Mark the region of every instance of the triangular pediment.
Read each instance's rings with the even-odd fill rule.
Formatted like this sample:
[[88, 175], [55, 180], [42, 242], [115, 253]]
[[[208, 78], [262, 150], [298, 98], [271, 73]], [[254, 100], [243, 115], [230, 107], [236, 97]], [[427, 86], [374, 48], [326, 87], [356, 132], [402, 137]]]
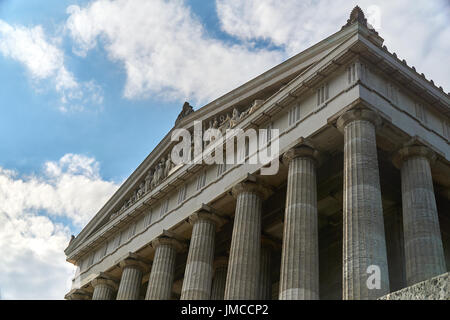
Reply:
[[[175, 128], [191, 128], [194, 121], [202, 121], [206, 127], [216, 119], [220, 122], [224, 121], [228, 115], [232, 117], [233, 110], [237, 109], [240, 114], [250, 113], [251, 109], [255, 109], [267, 99], [273, 95], [282, 92], [286, 85], [298, 77], [304, 72], [319, 62], [327, 58], [328, 54], [340, 47], [350, 45], [349, 41], [358, 31], [357, 25], [341, 30], [313, 46], [298, 54], [215, 100], [196, 110], [178, 118], [175, 125], [133, 173], [129, 177], [66, 249], [66, 253], [72, 251], [87, 238], [94, 234], [111, 220], [111, 214], [115, 214], [136, 191], [144, 181], [148, 171], [153, 169], [171, 149], [172, 145], [170, 140], [172, 132]], [[185, 103], [184, 108], [188, 109]]]
[[[360, 25], [356, 12], [353, 23], [349, 18], [348, 25], [344, 26], [341, 30], [313, 46], [291, 58], [208, 104], [194, 111], [185, 103], [182, 110], [173, 127], [162, 140], [122, 185], [81, 232], [70, 244], [65, 253], [70, 257], [85, 240], [91, 238], [96, 232], [110, 224], [124, 212], [134, 210], [135, 203], [141, 199], [149, 187], [158, 189], [164, 187], [165, 180], [172, 174], [177, 174], [177, 168], [168, 168], [165, 162], [172, 147], [171, 136], [173, 130], [177, 128], [192, 129], [194, 121], [202, 121], [206, 128], [210, 126], [216, 126], [220, 128], [234, 117], [233, 111], [236, 110], [240, 121], [258, 114], [265, 108], [270, 108], [264, 103], [276, 95], [289, 97], [303, 91], [301, 87], [294, 89], [292, 84], [305, 81], [304, 87], [308, 88], [315, 85], [332, 67], [337, 68], [342, 62], [334, 61], [334, 52], [339, 52], [341, 57], [345, 62], [345, 54], [354, 56], [356, 50], [367, 59], [383, 55], [389, 65], [397, 63], [394, 57], [382, 47], [383, 40], [372, 30]], [[315, 77], [309, 76], [308, 80], [303, 80], [302, 76], [313, 69]], [[409, 72], [403, 64], [404, 74], [411, 77], [415, 76], [413, 71]], [[439, 95], [439, 89], [434, 88], [430, 94]], [[156, 172], [160, 172], [161, 176], [158, 180], [155, 177]], [[409, 86], [414, 86], [414, 82], [409, 82]], [[448, 101], [444, 101], [444, 112], [445, 106]], [[399, 68], [403, 63], [399, 62]]]

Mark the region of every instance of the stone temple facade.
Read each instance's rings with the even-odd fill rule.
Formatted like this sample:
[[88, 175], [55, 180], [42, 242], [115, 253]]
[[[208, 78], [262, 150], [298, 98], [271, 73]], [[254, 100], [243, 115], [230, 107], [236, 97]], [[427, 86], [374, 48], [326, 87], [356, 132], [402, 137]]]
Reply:
[[[67, 261], [77, 266], [77, 273], [66, 299], [120, 300], [133, 299], [240, 299], [449, 299], [450, 233], [450, 96], [384, 46], [382, 38], [367, 22], [362, 11], [357, 6], [341, 30], [196, 111], [186, 102], [173, 128], [123, 184], [65, 250]], [[261, 175], [264, 164], [207, 164], [203, 162], [174, 165], [169, 156], [174, 145], [170, 135], [176, 129], [194, 130], [194, 121], [222, 131], [228, 128], [262, 128], [279, 129], [279, 169], [275, 175]], [[242, 158], [249, 159], [249, 148], [245, 148]]]

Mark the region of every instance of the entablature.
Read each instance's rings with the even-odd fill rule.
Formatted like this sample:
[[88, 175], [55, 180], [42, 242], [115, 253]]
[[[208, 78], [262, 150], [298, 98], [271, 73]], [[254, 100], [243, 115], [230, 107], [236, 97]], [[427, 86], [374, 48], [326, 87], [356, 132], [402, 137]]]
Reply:
[[[253, 127], [259, 127], [306, 94], [313, 92], [332, 74], [340, 68], [344, 68], [352, 61], [359, 59], [368, 61], [382, 71], [388, 73], [396, 81], [429, 102], [432, 106], [449, 117], [449, 97], [441, 90], [434, 87], [422, 77], [415, 74], [412, 69], [385, 50], [376, 45], [359, 34], [361, 28], [357, 25], [346, 30], [354, 29], [348, 34], [344, 41], [336, 46], [320, 59], [312, 63], [305, 63], [296, 76], [262, 101], [258, 101], [241, 111], [236, 108], [236, 95], [242, 94], [243, 86], [233, 91], [228, 95], [213, 102], [180, 120], [177, 126], [191, 129], [193, 121], [198, 119], [205, 122], [213, 121], [214, 117], [227, 114], [235, 108], [240, 113], [245, 113], [245, 117], [236, 121], [234, 125], [243, 129]], [[195, 164], [178, 167], [173, 172], [167, 171], [162, 179], [153, 185], [150, 189], [146, 188], [146, 177], [155, 163], [161, 163], [161, 159], [171, 146], [170, 139], [173, 128], [101, 210], [86, 228], [85, 232], [72, 242], [66, 250], [68, 261], [74, 262], [86, 253], [96, 247], [103, 240], [171, 192], [175, 190], [188, 179], [202, 170], [204, 164]], [[227, 119], [225, 115], [222, 123], [217, 123], [218, 127], [227, 123], [231, 125], [232, 116]], [[229, 98], [229, 102], [219, 107], [220, 102]], [[245, 97], [244, 102], [252, 101]], [[124, 200], [129, 204], [123, 207]], [[114, 211], [122, 206], [123, 210]], [[136, 201], [129, 201], [133, 196]], [[279, 85], [279, 80], [273, 81]], [[267, 73], [274, 72], [273, 68]], [[248, 97], [255, 97], [250, 94]], [[101, 224], [102, 219], [105, 223]]]

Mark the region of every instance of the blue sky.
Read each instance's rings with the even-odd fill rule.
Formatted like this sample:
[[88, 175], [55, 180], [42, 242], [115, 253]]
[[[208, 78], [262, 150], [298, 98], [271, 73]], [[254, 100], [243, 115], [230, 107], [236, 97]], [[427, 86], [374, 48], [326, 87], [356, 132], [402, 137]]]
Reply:
[[[33, 83], [22, 64], [12, 59], [0, 59], [0, 81], [2, 85], [0, 91], [3, 106], [0, 127], [1, 132], [0, 155], [0, 166], [17, 169], [21, 172], [28, 173], [39, 169], [45, 161], [59, 158], [67, 153], [77, 153], [92, 156], [102, 162], [101, 173], [104, 178], [121, 182], [142, 160], [171, 127], [180, 105], [180, 101], [162, 101], [150, 98], [130, 100], [121, 98], [126, 75], [119, 65], [108, 60], [104, 51], [99, 49], [92, 52], [84, 59], [72, 53], [70, 39], [63, 39], [63, 47], [67, 68], [73, 72], [80, 81], [94, 79], [101, 85], [104, 98], [103, 104], [98, 108], [84, 112], [58, 113], [58, 95], [46, 82]], [[45, 31], [52, 35], [63, 25], [67, 17], [65, 10], [69, 4], [87, 2], [78, 1], [45, 0], [45, 7], [40, 0], [4, 1], [0, 1], [0, 17], [12, 25], [19, 24], [27, 26], [42, 25]], [[116, 161], [109, 161], [118, 156]], [[157, 117], [161, 121], [153, 121]]]
[[62, 298], [67, 291], [74, 270], [64, 259], [63, 253], [71, 234], [77, 234], [109, 197], [151, 151], [171, 128], [185, 99], [198, 108], [337, 31], [345, 23], [352, 8], [357, 2], [384, 39], [387, 46], [446, 91], [450, 90], [448, 55], [450, 51], [450, 4], [444, 0], [353, 1], [247, 0], [185, 0], [155, 1], [133, 0], [0, 0], [0, 251], [5, 253], [0, 258], [0, 289], [4, 299]]

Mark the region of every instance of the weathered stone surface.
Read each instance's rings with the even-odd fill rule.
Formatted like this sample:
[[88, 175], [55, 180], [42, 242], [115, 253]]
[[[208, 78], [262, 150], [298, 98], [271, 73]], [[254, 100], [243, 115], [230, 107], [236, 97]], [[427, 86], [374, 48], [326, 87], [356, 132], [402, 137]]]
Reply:
[[155, 248], [155, 254], [151, 271], [145, 300], [167, 300], [171, 299], [173, 282], [174, 279], [175, 263], [177, 252], [181, 250], [182, 246], [180, 242], [174, 239], [165, 237], [160, 237], [152, 242], [152, 244]]
[[91, 295], [86, 291], [82, 289], [74, 289], [69, 292], [69, 293], [65, 295], [65, 299], [68, 300], [89, 300], [91, 299]]
[[261, 250], [260, 269], [259, 292], [259, 299], [264, 300], [271, 300], [272, 290], [272, 281], [271, 277], [272, 273], [272, 252], [275, 246], [273, 242], [269, 239], [262, 237]]
[[94, 290], [92, 297], [92, 300], [114, 300], [115, 293], [118, 288], [118, 282], [109, 277], [101, 273], [98, 277], [91, 281], [91, 285], [93, 286]]
[[401, 169], [403, 223], [404, 235], [407, 285], [412, 285], [424, 280], [429, 279], [446, 271], [445, 259], [436, 204], [431, 173], [430, 162], [434, 160], [435, 156], [429, 149], [421, 146], [410, 146], [400, 150], [398, 154], [397, 164]]
[[[353, 109], [343, 114], [338, 120], [337, 124], [339, 129], [344, 132], [344, 171], [343, 242], [343, 299], [375, 299], [389, 292], [389, 279], [382, 206], [377, 155], [375, 127], [381, 120], [376, 113], [366, 109]], [[381, 278], [380, 289], [375, 288], [369, 289], [367, 282], [370, 275], [367, 270], [371, 265], [379, 268]]]
[[147, 270], [150, 264], [149, 262], [133, 253], [129, 253], [127, 256], [122, 259], [119, 263], [122, 269], [122, 274], [117, 295], [117, 300], [139, 300], [140, 289], [142, 282], [143, 273]]
[[310, 300], [319, 298], [319, 264], [317, 212], [317, 204], [316, 165], [317, 151], [308, 146], [302, 146], [289, 150], [284, 156], [285, 161], [289, 164], [283, 241], [282, 257], [280, 273], [280, 287], [279, 300]]
[[233, 188], [233, 193], [237, 199], [236, 211], [234, 221], [230, 254], [225, 293], [225, 300], [243, 300], [258, 299], [259, 289], [261, 238], [261, 212], [263, 197], [269, 194], [268, 190], [256, 183], [252, 182], [245, 182], [237, 185]]
[[193, 215], [190, 220], [193, 225], [192, 233], [182, 289], [181, 296], [181, 300], [206, 300], [210, 298], [213, 273], [213, 266], [215, 243], [215, 235], [218, 222], [216, 217], [212, 214], [204, 212], [200, 212]]
[[380, 300], [450, 300], [450, 273], [446, 273], [430, 279], [420, 282], [408, 287], [398, 291], [389, 294], [380, 298]]
[[119, 288], [117, 296], [117, 300], [139, 300], [139, 293], [143, 274], [141, 269], [131, 266], [126, 266], [123, 270]]
[[219, 257], [214, 263], [214, 276], [212, 284], [211, 295], [211, 300], [224, 300], [224, 296], [226, 283], [227, 270], [228, 264], [228, 259], [225, 257]]

